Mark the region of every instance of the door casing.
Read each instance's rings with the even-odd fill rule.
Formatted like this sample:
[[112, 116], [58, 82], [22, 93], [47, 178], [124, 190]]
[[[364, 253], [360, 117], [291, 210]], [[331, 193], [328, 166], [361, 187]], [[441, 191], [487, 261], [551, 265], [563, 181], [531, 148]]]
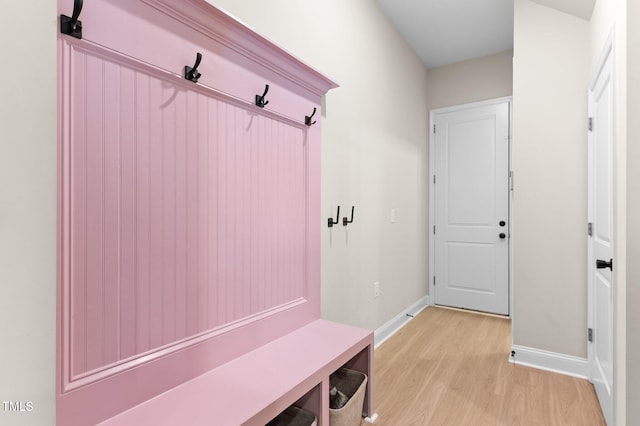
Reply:
[[509, 295], [509, 313], [508, 317], [511, 318], [513, 313], [513, 292], [512, 285], [513, 281], [512, 254], [512, 209], [513, 177], [511, 151], [513, 116], [512, 97], [508, 96], [476, 102], [462, 104], [449, 107], [434, 109], [430, 111], [429, 128], [429, 179], [428, 183], [429, 187], [429, 226], [427, 227], [429, 238], [429, 303], [431, 306], [435, 305], [435, 288], [434, 284], [435, 268], [435, 237], [432, 231], [435, 220], [435, 205], [434, 178], [436, 166], [435, 161], [435, 140], [433, 131], [434, 127], [436, 114], [459, 111], [465, 109], [486, 106], [508, 102], [509, 106], [509, 182], [508, 209], [508, 227], [507, 231], [509, 236], [507, 243], [509, 245], [508, 252], [508, 257], [509, 281], [508, 285]]

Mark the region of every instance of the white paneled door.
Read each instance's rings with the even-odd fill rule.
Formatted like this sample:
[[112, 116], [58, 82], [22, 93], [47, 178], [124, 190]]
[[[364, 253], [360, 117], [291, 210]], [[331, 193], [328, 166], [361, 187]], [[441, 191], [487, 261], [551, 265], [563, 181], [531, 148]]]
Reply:
[[613, 269], [615, 265], [613, 258], [613, 145], [613, 79], [611, 53], [605, 56], [599, 72], [589, 91], [589, 106], [590, 116], [588, 177], [589, 181], [589, 245], [588, 249], [589, 305], [589, 355], [590, 379], [594, 385], [607, 423], [613, 425], [613, 311]]
[[436, 111], [433, 116], [434, 132], [435, 175], [432, 182], [435, 193], [435, 218], [434, 239], [435, 253], [434, 296], [435, 304], [509, 315], [509, 129], [510, 101], [502, 100]]

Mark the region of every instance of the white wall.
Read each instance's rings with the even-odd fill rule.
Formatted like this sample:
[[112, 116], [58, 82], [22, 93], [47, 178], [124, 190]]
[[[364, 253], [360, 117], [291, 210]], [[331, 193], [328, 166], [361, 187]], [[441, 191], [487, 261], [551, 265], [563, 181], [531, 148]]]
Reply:
[[590, 71], [597, 65], [603, 49], [612, 31], [616, 16], [616, 4], [620, 2], [619, 0], [596, 0], [590, 21]]
[[[317, 69], [339, 82], [342, 86], [327, 95], [323, 120], [322, 177], [322, 314], [324, 318], [373, 329], [387, 321], [427, 294], [427, 264], [426, 243], [427, 199], [426, 187], [427, 165], [427, 73], [421, 62], [380, 11], [377, 3], [367, 0], [333, 0], [320, 2], [280, 0], [248, 0], [240, 2], [231, 0], [209, 0], [212, 4], [221, 7]], [[341, 217], [355, 204], [355, 222], [345, 229], [340, 225], [328, 230], [325, 219], [335, 214], [336, 204], [342, 206]], [[373, 299], [373, 281], [380, 281], [381, 293], [379, 298]], [[397, 223], [390, 224], [390, 209], [396, 209]]]
[[429, 109], [441, 108], [473, 102], [508, 96], [512, 95], [513, 87], [513, 49], [495, 54], [450, 65], [429, 69], [427, 87]]
[[[56, 2], [49, 0], [4, 0], [1, 6], [6, 19], [0, 30], [2, 61], [0, 75], [0, 203], [0, 424], [13, 425], [50, 425], [55, 423], [55, 386], [56, 228], [56, 154], [57, 150], [56, 125]], [[32, 403], [33, 412], [8, 412], [2, 401]]]
[[513, 196], [513, 258], [514, 294], [513, 341], [518, 345], [586, 358], [587, 348], [585, 333], [587, 325], [586, 250], [587, 188], [586, 95], [589, 73], [589, 26], [586, 21], [526, 0], [515, 0], [514, 66], [514, 89], [513, 162], [515, 189]]

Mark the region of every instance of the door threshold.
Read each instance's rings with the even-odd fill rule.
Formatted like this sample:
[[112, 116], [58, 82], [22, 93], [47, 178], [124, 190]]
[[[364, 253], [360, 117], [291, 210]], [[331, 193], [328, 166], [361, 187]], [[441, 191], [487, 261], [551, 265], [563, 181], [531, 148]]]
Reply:
[[463, 308], [443, 305], [439, 305], [435, 304], [437, 305], [433, 305], [434, 307], [452, 310], [463, 312], [494, 317], [499, 318], [510, 319], [510, 315], [505, 315], [488, 312], [469, 309], [467, 308]]

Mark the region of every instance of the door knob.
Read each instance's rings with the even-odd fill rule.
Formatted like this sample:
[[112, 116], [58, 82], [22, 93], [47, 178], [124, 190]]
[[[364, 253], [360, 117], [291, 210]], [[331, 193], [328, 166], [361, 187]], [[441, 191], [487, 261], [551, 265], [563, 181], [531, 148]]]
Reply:
[[504, 239], [506, 238], [506, 234], [504, 233], [500, 233], [499, 235], [500, 239]]
[[499, 224], [499, 226], [504, 227], [506, 224], [506, 222], [504, 221], [500, 221]]
[[608, 261], [597, 259], [596, 262], [596, 268], [599, 269], [609, 268], [612, 272], [612, 259], [611, 259]]

